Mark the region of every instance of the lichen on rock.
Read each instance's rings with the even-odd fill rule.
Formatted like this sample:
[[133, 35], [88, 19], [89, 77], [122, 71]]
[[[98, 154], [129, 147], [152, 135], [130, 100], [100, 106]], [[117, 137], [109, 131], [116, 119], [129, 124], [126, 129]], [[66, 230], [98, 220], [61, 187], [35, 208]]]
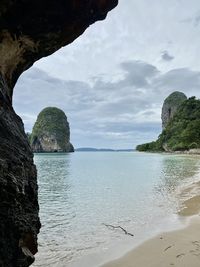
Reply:
[[30, 140], [31, 145], [33, 152], [74, 152], [73, 146], [70, 142], [70, 128], [65, 113], [61, 110], [55, 107], [47, 107], [40, 112], [34, 125]]

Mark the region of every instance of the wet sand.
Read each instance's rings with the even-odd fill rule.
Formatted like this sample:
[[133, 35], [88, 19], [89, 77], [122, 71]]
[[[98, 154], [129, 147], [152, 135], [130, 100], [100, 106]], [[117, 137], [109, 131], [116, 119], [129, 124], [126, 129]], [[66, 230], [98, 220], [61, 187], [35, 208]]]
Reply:
[[164, 233], [154, 238], [147, 241], [120, 259], [104, 265], [103, 267], [165, 267], [169, 266], [184, 267], [200, 267], [200, 217], [197, 218], [192, 219], [189, 225], [184, 229], [168, 233]]
[[103, 265], [103, 267], [168, 267], [172, 266], [181, 267], [200, 267], [200, 214], [199, 216], [200, 208], [200, 196], [198, 195], [185, 201], [183, 209], [179, 213], [180, 216], [190, 216], [195, 214], [195, 216], [189, 217], [189, 221], [186, 227], [183, 229], [161, 234], [145, 242], [121, 258], [112, 262]]
[[198, 196], [195, 196], [189, 199], [184, 202], [184, 208], [179, 212], [177, 213], [181, 216], [192, 216], [200, 213], [200, 195], [196, 195]]

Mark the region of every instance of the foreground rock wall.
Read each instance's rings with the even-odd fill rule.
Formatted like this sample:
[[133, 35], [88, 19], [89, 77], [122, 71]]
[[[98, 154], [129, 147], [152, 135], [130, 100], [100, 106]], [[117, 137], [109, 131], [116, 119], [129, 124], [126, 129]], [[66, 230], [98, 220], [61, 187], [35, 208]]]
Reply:
[[15, 113], [12, 107], [12, 98], [14, 85], [22, 72], [30, 67], [34, 62], [40, 58], [51, 54], [63, 46], [70, 43], [85, 31], [88, 26], [98, 20], [104, 19], [109, 11], [117, 5], [117, 0], [54, 0], [50, 1], [46, 0], [4, 0], [0, 2], [0, 267], [24, 267], [29, 266], [34, 259], [33, 256], [37, 251], [37, 235], [40, 229], [37, 188], [36, 168], [33, 163], [33, 156], [24, 131], [24, 127], [22, 121]]
[[35, 260], [33, 256], [37, 251], [37, 236], [40, 226], [38, 215], [39, 210], [37, 196], [37, 190], [36, 169], [33, 163], [33, 156], [24, 131], [22, 120], [17, 116], [12, 108], [6, 102], [1, 93], [0, 94], [0, 266], [27, 266]]

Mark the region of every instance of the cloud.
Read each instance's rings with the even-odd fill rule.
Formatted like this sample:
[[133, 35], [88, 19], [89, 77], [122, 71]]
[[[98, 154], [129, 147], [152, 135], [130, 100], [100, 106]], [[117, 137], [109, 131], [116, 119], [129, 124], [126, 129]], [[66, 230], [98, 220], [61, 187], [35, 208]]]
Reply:
[[[66, 112], [71, 126], [71, 137], [75, 146], [132, 147], [139, 143], [150, 141], [156, 138], [159, 133], [161, 107], [165, 97], [175, 90], [183, 91], [187, 96], [195, 95], [199, 98], [199, 78], [200, 62], [197, 58], [200, 44], [199, 33], [199, 0], [182, 1], [166, 0], [157, 0], [151, 1], [151, 7], [148, 0], [138, 1], [119, 1], [119, 6], [110, 13], [105, 21], [96, 23], [87, 29], [85, 33], [70, 45], [61, 49], [49, 57], [44, 58], [33, 65], [35, 66], [23, 75], [16, 87], [14, 100], [16, 111], [23, 117], [26, 129], [30, 131], [38, 113], [46, 106], [58, 106]], [[171, 58], [175, 56], [175, 60]]]
[[197, 15], [194, 20], [194, 25], [195, 27], [199, 26], [200, 22], [200, 15]]
[[164, 50], [166, 51], [163, 51], [161, 57], [163, 61], [167, 61], [168, 62], [173, 60], [175, 58], [169, 54], [168, 51]]
[[145, 62], [136, 60], [137, 61], [128, 61], [121, 63], [121, 66], [124, 71], [125, 69], [126, 74], [124, 79], [123, 80], [123, 85], [129, 86], [128, 85], [134, 86], [137, 88], [142, 88], [147, 86], [148, 84], [148, 80], [156, 76], [159, 72], [156, 67], [152, 65]]
[[192, 70], [188, 68], [178, 68], [163, 72], [153, 65], [143, 61], [133, 60], [120, 62], [119, 68], [120, 74], [118, 80], [112, 79], [109, 81], [101, 75], [93, 80], [93, 83], [76, 80], [65, 80], [53, 77], [49, 74], [34, 67], [23, 74], [15, 88], [14, 97], [14, 106], [16, 110], [22, 117], [24, 121], [26, 130], [30, 132], [39, 112], [47, 106], [56, 106], [64, 110], [70, 123], [71, 129], [71, 136], [72, 142], [76, 147], [85, 146], [126, 148], [133, 147], [138, 144], [156, 139], [161, 130], [161, 121], [160, 116], [162, 104], [165, 98], [172, 92], [177, 90], [183, 92], [188, 96], [195, 95], [199, 98], [200, 78], [200, 72]]
[[200, 23], [200, 11], [194, 13], [196, 14], [189, 17], [185, 18], [180, 21], [182, 23], [186, 23], [187, 25], [187, 23], [191, 24], [195, 27], [198, 27]]
[[177, 69], [174, 69], [167, 72], [161, 75], [154, 81], [154, 85], [160, 92], [163, 91], [168, 94], [171, 90], [176, 91], [182, 91], [188, 95], [195, 94], [193, 95], [199, 96], [200, 80], [200, 72], [198, 71], [194, 71], [190, 69], [186, 68], [181, 68]]

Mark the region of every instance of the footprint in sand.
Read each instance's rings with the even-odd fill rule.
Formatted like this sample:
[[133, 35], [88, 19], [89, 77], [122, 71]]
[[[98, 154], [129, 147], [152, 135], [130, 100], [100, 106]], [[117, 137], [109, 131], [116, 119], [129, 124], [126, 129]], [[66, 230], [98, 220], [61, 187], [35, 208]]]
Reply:
[[178, 255], [177, 254], [176, 258], [180, 258], [186, 255], [183, 253]]
[[169, 249], [173, 247], [175, 245], [171, 245], [167, 247], [164, 251], [165, 252]]
[[194, 241], [194, 244], [199, 247], [200, 247], [200, 241]]
[[200, 255], [200, 253], [195, 253], [192, 255], [199, 257]]
[[194, 247], [194, 249], [190, 251], [193, 255], [198, 256], [200, 256], [200, 252], [199, 254], [200, 250], [200, 241], [193, 241], [192, 243]]

